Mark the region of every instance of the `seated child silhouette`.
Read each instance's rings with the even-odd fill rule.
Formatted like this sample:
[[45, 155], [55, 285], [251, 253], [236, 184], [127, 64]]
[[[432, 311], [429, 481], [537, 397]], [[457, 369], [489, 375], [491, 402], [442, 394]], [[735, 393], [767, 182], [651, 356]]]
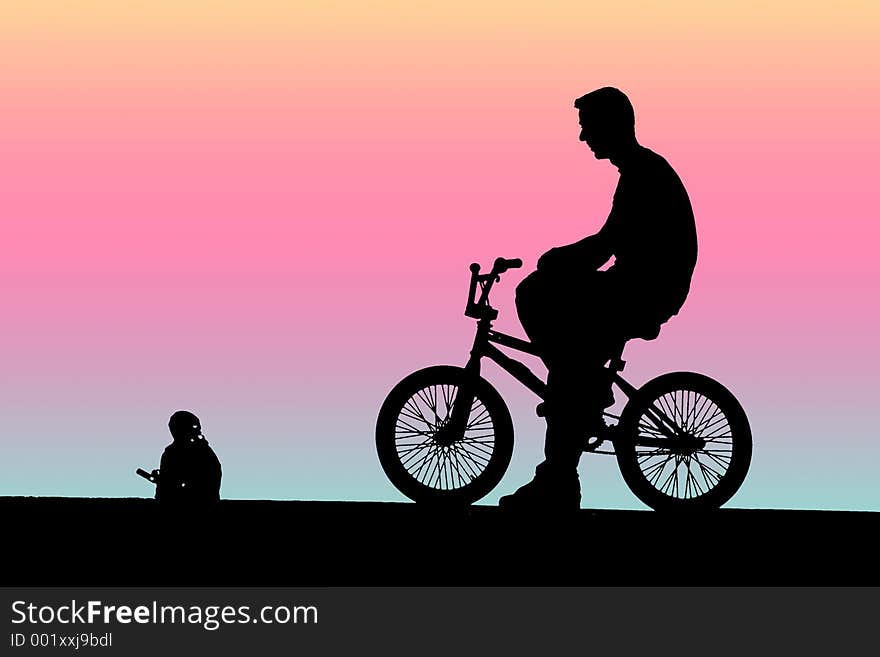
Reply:
[[169, 428], [174, 440], [163, 452], [158, 473], [154, 471], [151, 477], [157, 482], [156, 499], [165, 504], [181, 505], [190, 504], [202, 504], [218, 501], [222, 472], [219, 460], [202, 433], [199, 418], [189, 411], [177, 411], [170, 417]]

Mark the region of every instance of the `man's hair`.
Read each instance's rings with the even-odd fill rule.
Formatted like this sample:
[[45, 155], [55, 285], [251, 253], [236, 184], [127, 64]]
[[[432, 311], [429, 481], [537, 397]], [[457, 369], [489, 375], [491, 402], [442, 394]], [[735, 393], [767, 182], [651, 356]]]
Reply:
[[574, 100], [574, 107], [589, 114], [591, 120], [606, 126], [621, 129], [634, 129], [634, 112], [633, 107], [628, 97], [618, 89], [613, 87], [604, 87], [588, 93]]

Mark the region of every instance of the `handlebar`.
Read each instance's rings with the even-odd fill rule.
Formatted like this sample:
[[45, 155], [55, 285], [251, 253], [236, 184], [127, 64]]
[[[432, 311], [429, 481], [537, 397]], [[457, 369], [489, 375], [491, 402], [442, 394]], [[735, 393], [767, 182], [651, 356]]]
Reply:
[[[488, 305], [488, 296], [494, 282], [500, 280], [500, 275], [508, 270], [522, 267], [522, 260], [518, 258], [510, 259], [499, 257], [494, 262], [492, 270], [486, 274], [480, 275], [481, 266], [477, 263], [472, 263], [469, 268], [471, 273], [471, 278], [465, 315], [477, 319], [487, 318], [491, 320], [497, 317], [497, 311]], [[480, 298], [476, 300], [476, 292], [479, 285], [481, 292]]]
[[[509, 259], [498, 257], [494, 262], [492, 271], [484, 276], [496, 276], [510, 269], [521, 268], [523, 263], [520, 258]], [[469, 268], [473, 275], [478, 275], [482, 266], [478, 263], [472, 263]]]

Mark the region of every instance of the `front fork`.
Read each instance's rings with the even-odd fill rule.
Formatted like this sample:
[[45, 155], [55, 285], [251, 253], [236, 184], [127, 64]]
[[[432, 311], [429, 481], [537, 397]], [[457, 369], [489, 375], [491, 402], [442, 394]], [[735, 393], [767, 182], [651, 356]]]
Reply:
[[451, 412], [449, 421], [446, 428], [451, 442], [462, 438], [467, 427], [467, 422], [473, 405], [476, 383], [480, 376], [480, 356], [470, 358], [464, 369], [465, 376], [459, 387]]
[[477, 332], [468, 362], [464, 368], [465, 375], [459, 386], [451, 411], [449, 421], [435, 437], [436, 442], [443, 444], [451, 444], [462, 438], [467, 427], [467, 423], [473, 403], [478, 380], [481, 374], [481, 362], [491, 326], [489, 320], [483, 319], [478, 322]]

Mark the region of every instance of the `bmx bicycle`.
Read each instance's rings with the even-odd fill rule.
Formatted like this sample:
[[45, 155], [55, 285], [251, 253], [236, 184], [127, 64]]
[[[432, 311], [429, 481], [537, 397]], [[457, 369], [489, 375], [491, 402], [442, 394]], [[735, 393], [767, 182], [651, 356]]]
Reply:
[[[532, 343], [491, 329], [499, 311], [489, 305], [489, 292], [505, 271], [522, 266], [522, 260], [497, 258], [490, 273], [480, 274], [480, 264], [473, 263], [465, 316], [478, 320], [476, 335], [467, 365], [460, 367], [448, 365], [432, 366], [412, 373], [395, 385], [380, 408], [376, 429], [376, 445], [381, 466], [395, 488], [416, 502], [446, 505], [468, 505], [487, 495], [501, 480], [510, 462], [513, 448], [513, 424], [509, 410], [499, 393], [480, 373], [481, 358], [488, 357], [543, 400], [547, 385], [521, 362], [505, 354], [494, 344], [538, 356]], [[595, 436], [584, 436], [583, 452], [615, 455], [625, 483], [640, 500], [655, 510], [676, 511], [717, 509], [732, 497], [744, 481], [751, 460], [752, 437], [745, 411], [730, 391], [711, 377], [689, 371], [663, 374], [636, 388], [621, 378], [623, 345], [605, 366], [612, 381], [628, 398], [619, 416], [604, 413], [617, 422]], [[613, 450], [598, 449], [609, 442]]]

